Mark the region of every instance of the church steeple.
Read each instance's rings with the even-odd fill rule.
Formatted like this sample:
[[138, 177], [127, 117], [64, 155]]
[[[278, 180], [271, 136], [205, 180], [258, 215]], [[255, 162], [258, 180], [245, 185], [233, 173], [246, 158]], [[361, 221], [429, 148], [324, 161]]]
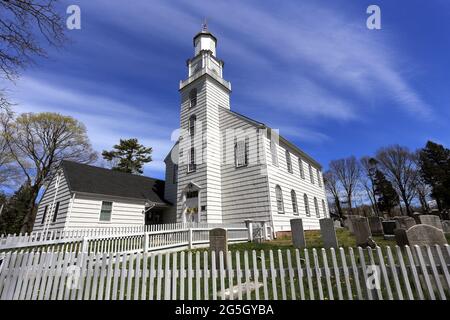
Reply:
[[202, 29], [193, 39], [195, 49], [194, 53], [196, 57], [202, 50], [207, 50], [211, 51], [213, 56], [216, 56], [216, 54], [217, 38], [210, 32], [209, 32], [207, 24], [206, 19], [202, 25]]
[[196, 79], [205, 74], [209, 75], [230, 91], [231, 91], [231, 84], [223, 79], [223, 70], [224, 62], [216, 57], [217, 39], [209, 30], [206, 21], [202, 25], [201, 31], [196, 34], [193, 39], [194, 51], [194, 57], [187, 60], [188, 74], [188, 78], [185, 80], [180, 82], [180, 89], [181, 89]]

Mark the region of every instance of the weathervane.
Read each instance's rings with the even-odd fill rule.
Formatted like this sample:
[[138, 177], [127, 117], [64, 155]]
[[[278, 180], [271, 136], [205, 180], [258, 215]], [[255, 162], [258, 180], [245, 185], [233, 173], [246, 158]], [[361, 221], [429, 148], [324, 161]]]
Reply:
[[203, 21], [202, 27], [202, 31], [208, 31], [207, 21], [206, 16]]

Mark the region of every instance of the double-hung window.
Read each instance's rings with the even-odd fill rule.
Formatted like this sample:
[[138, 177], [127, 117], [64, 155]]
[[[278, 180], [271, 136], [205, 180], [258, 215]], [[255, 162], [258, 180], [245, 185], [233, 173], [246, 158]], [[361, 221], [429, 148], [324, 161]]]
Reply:
[[108, 201], [103, 201], [101, 206], [100, 217], [100, 221], [104, 221], [108, 222], [111, 221], [112, 209], [113, 203]]

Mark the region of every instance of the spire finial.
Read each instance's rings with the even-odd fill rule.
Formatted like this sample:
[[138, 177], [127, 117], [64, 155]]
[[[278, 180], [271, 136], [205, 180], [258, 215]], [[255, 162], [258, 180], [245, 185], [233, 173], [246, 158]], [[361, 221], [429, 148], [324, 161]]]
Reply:
[[206, 16], [203, 20], [202, 27], [202, 31], [208, 31], [207, 19]]

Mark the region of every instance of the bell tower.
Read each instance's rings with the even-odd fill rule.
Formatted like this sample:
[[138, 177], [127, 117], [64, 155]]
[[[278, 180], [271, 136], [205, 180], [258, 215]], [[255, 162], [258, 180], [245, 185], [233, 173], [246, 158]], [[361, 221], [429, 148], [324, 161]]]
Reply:
[[194, 56], [187, 60], [188, 75], [187, 79], [180, 81], [179, 89], [181, 97], [180, 120], [179, 159], [177, 193], [177, 222], [199, 222], [222, 223], [221, 176], [222, 149], [221, 141], [219, 108], [230, 108], [231, 83], [223, 79], [223, 70], [224, 62], [217, 58], [217, 39], [208, 29], [205, 22], [200, 32], [193, 37]]

